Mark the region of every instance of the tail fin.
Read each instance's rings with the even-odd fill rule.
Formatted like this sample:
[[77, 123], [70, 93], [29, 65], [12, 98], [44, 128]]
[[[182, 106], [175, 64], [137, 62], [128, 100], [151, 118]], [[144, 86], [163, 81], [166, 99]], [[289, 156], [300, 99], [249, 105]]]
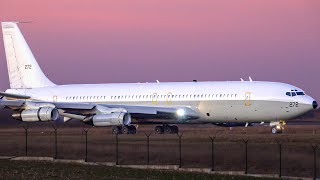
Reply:
[[7, 62], [8, 71], [10, 84], [10, 88], [14, 89], [25, 88], [33, 88], [53, 86], [56, 85], [50, 81], [44, 74], [39, 66], [23, 36], [19, 29], [16, 22], [1, 22], [2, 27], [3, 37], [5, 50]]

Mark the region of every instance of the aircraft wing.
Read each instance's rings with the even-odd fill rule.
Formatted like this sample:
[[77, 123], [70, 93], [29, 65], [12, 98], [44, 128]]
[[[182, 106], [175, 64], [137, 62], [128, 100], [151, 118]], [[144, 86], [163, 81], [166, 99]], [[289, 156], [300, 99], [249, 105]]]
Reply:
[[[2, 106], [17, 110], [20, 109], [28, 109], [28, 106], [35, 107], [42, 107], [48, 105], [52, 106], [59, 110], [61, 116], [62, 116], [74, 119], [85, 120], [91, 119], [93, 115], [123, 111], [124, 112], [130, 113], [133, 118], [140, 119], [146, 119], [150, 118], [155, 119], [160, 118], [175, 119], [179, 118], [185, 120], [199, 119], [199, 115], [197, 111], [189, 107], [173, 107], [149, 106], [125, 105], [100, 104], [88, 103], [80, 103], [58, 102], [51, 102], [31, 100], [8, 100], [2, 99], [0, 102], [0, 106]], [[177, 115], [184, 116], [182, 117], [177, 117]]]

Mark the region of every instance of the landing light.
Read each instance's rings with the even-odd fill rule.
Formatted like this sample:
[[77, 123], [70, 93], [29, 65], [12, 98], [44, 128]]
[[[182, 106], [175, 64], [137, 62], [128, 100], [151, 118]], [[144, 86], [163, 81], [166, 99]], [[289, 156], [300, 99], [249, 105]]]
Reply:
[[178, 116], [184, 116], [185, 115], [185, 111], [182, 109], [178, 109], [176, 112]]

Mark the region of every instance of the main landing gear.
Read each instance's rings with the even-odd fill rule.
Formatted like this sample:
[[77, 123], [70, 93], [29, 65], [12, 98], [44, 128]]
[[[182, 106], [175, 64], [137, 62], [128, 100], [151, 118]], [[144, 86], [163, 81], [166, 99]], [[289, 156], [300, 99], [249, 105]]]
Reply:
[[131, 125], [127, 126], [112, 126], [112, 134], [136, 134], [137, 131], [135, 126]]
[[172, 126], [165, 124], [161, 126], [156, 126], [155, 129], [155, 134], [178, 134], [179, 132], [179, 130], [177, 126]]

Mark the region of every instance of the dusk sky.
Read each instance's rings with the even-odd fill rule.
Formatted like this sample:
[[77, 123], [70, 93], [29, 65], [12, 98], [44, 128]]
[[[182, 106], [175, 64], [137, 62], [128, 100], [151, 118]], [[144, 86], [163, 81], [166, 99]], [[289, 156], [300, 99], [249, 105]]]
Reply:
[[[21, 29], [35, 56], [44, 71], [52, 81], [58, 84], [83, 83], [147, 82], [163, 81], [191, 81], [195, 79], [202, 81], [240, 81], [240, 77], [247, 80], [249, 76], [258, 81], [277, 81], [292, 84], [304, 89], [307, 93], [320, 101], [320, 79], [319, 75], [320, 61], [320, 0], [314, 0], [169, 0], [93, 0], [89, 1], [73, 0], [57, 0], [53, 1], [35, 0], [0, 0], [0, 21], [32, 21], [32, 24], [20, 24]], [[0, 56], [0, 90], [6, 90], [9, 86], [6, 64], [1, 31]]]

